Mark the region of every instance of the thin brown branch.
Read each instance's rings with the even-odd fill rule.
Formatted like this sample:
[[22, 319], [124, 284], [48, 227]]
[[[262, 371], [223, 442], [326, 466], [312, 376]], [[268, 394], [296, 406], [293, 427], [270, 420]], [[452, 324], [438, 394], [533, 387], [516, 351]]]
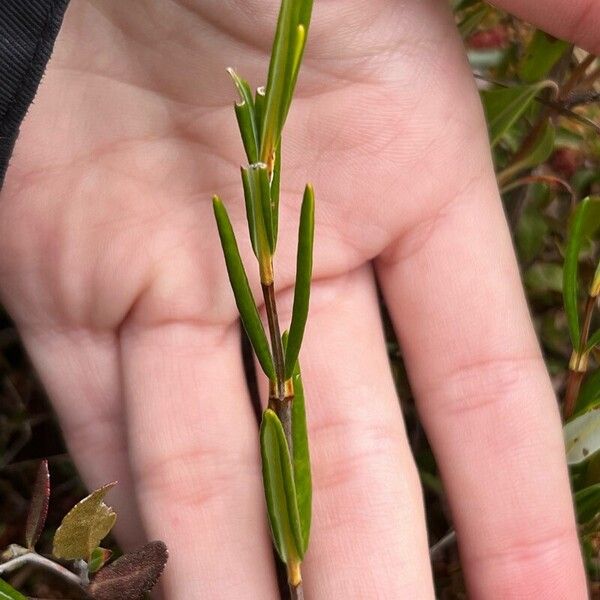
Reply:
[[567, 96], [570, 92], [576, 88], [584, 77], [587, 70], [592, 64], [596, 57], [589, 53], [573, 70], [571, 75], [563, 85], [561, 92], [561, 97]]
[[61, 565], [34, 552], [27, 552], [0, 564], [0, 574], [8, 573], [20, 568], [25, 565], [34, 565], [44, 569], [53, 573], [65, 580], [81, 587], [82, 581], [78, 575], [70, 571]]
[[291, 413], [293, 394], [290, 390], [286, 389], [285, 374], [285, 362], [275, 295], [274, 284], [262, 285], [268, 324], [276, 374], [276, 381], [270, 381], [269, 398], [269, 408], [275, 411], [282, 424], [290, 452], [293, 457], [292, 422]]
[[290, 595], [292, 600], [304, 600], [303, 585], [301, 581], [297, 586], [294, 586], [290, 584], [289, 588], [290, 590]]

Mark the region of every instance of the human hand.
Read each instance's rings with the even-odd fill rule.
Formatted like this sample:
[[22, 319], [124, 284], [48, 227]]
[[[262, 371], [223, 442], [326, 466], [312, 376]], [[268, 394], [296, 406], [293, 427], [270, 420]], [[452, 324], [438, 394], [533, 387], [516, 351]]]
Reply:
[[[282, 313], [290, 309], [296, 230], [302, 187], [311, 178], [317, 193], [317, 228], [311, 313], [301, 356], [307, 397], [315, 494], [312, 540], [303, 569], [307, 598], [434, 598], [420, 486], [404, 431], [383, 342], [374, 279], [379, 279], [401, 343], [420, 412], [443, 474], [471, 595], [475, 598], [586, 598], [556, 404], [529, 318], [495, 181], [478, 97], [446, 2], [430, 0], [419, 2], [317, 0], [307, 54], [284, 140], [284, 174], [277, 271]], [[58, 412], [70, 448], [91, 487], [119, 478], [120, 486], [111, 501], [120, 515], [119, 534], [125, 545], [143, 542], [144, 537], [165, 539], [172, 553], [164, 584], [168, 598], [276, 598], [277, 593], [260, 476], [257, 431], [242, 370], [236, 309], [228, 284], [209, 199], [215, 191], [226, 201], [240, 239], [246, 235], [238, 168], [243, 156], [231, 108], [235, 94], [224, 68], [232, 65], [257, 85], [265, 82], [277, 0], [140, 0], [136, 3], [91, 0], [73, 3], [39, 96], [25, 123], [0, 201], [0, 297], [14, 318]], [[504, 0], [505, 5], [558, 34], [598, 50], [598, 10], [580, 0], [580, 18], [573, 3], [548, 0], [545, 7]]]

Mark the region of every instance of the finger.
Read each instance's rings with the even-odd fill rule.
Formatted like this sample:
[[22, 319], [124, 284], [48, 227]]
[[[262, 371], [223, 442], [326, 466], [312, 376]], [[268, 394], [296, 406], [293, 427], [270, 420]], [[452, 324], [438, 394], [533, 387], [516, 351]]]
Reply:
[[600, 4], [595, 0], [545, 0], [541, 2], [529, 2], [525, 0], [495, 0], [494, 4], [508, 11], [558, 37], [566, 39], [578, 45], [595, 54], [600, 53]]
[[[385, 349], [372, 273], [368, 264], [339, 279], [316, 282], [313, 287], [311, 310], [301, 356], [313, 474], [313, 519], [309, 549], [302, 568], [307, 598], [393, 598], [430, 599], [434, 597], [428, 555], [427, 540], [420, 483], [407, 441]], [[282, 314], [289, 313], [291, 298], [283, 297], [280, 308]]]
[[404, 233], [379, 260], [378, 269], [384, 293], [401, 342], [420, 413], [440, 466], [451, 506], [471, 595], [475, 598], [505, 598], [585, 599], [587, 595], [574, 518], [557, 405], [532, 327], [490, 162], [483, 119], [458, 111], [468, 130], [482, 132], [457, 149], [461, 157], [456, 170], [436, 173], [446, 183], [444, 201]]
[[258, 432], [248, 395], [241, 362], [238, 326], [205, 326], [191, 322], [169, 322], [151, 326], [126, 325], [121, 334], [124, 388], [127, 405], [132, 460], [143, 517], [150, 537], [164, 540], [171, 551], [165, 579], [166, 597], [171, 598], [235, 599], [242, 598], [277, 598], [277, 591], [272, 554], [264, 510], [258, 446]]
[[112, 331], [96, 332], [81, 329], [57, 331], [45, 326], [41, 328], [25, 325], [20, 328], [25, 345], [56, 411], [70, 453], [89, 488], [94, 489], [113, 481], [119, 481], [109, 498], [118, 515], [115, 532], [123, 548], [134, 548], [143, 543], [145, 538], [136, 503], [129, 462], [119, 379], [118, 348], [116, 336]]

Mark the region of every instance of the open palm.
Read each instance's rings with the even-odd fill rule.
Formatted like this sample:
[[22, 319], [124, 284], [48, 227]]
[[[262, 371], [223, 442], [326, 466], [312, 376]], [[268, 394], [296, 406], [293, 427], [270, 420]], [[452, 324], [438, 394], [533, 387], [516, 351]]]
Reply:
[[[379, 280], [400, 339], [420, 412], [443, 473], [473, 598], [586, 598], [555, 400], [531, 326], [496, 187], [477, 95], [445, 1], [317, 0], [306, 60], [284, 140], [281, 229], [276, 272], [284, 323], [290, 311], [297, 223], [303, 183], [310, 178], [318, 194], [314, 292], [302, 359], [308, 407], [315, 491], [313, 535], [303, 574], [308, 598], [434, 598], [420, 487], [404, 431], [382, 337], [375, 284]], [[235, 95], [224, 68], [234, 66], [256, 86], [265, 82], [277, 0], [73, 0], [53, 59], [36, 102], [25, 123], [0, 202], [0, 297], [14, 318], [58, 412], [69, 446], [90, 486], [117, 479], [121, 482], [111, 501], [120, 515], [119, 533], [125, 546], [151, 538], [164, 538], [172, 552], [164, 587], [169, 598], [276, 598], [277, 590], [261, 487], [257, 430], [244, 378], [237, 317], [212, 216], [210, 196], [218, 192], [229, 207], [246, 258], [250, 259], [238, 167], [244, 158], [231, 107]], [[548, 0], [547, 27], [568, 36], [583, 19], [556, 0]], [[582, 26], [576, 32], [588, 47], [600, 43]], [[533, 18], [540, 7], [520, 7]], [[507, 8], [519, 8], [517, 0], [506, 0]]]

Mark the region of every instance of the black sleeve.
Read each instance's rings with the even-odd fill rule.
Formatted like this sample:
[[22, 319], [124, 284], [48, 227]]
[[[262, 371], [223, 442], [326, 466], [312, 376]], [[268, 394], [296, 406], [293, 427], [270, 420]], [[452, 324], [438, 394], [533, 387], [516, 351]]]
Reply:
[[49, 58], [69, 0], [0, 0], [0, 189], [2, 184], [10, 156], [17, 138], [20, 125], [34, 97]]

